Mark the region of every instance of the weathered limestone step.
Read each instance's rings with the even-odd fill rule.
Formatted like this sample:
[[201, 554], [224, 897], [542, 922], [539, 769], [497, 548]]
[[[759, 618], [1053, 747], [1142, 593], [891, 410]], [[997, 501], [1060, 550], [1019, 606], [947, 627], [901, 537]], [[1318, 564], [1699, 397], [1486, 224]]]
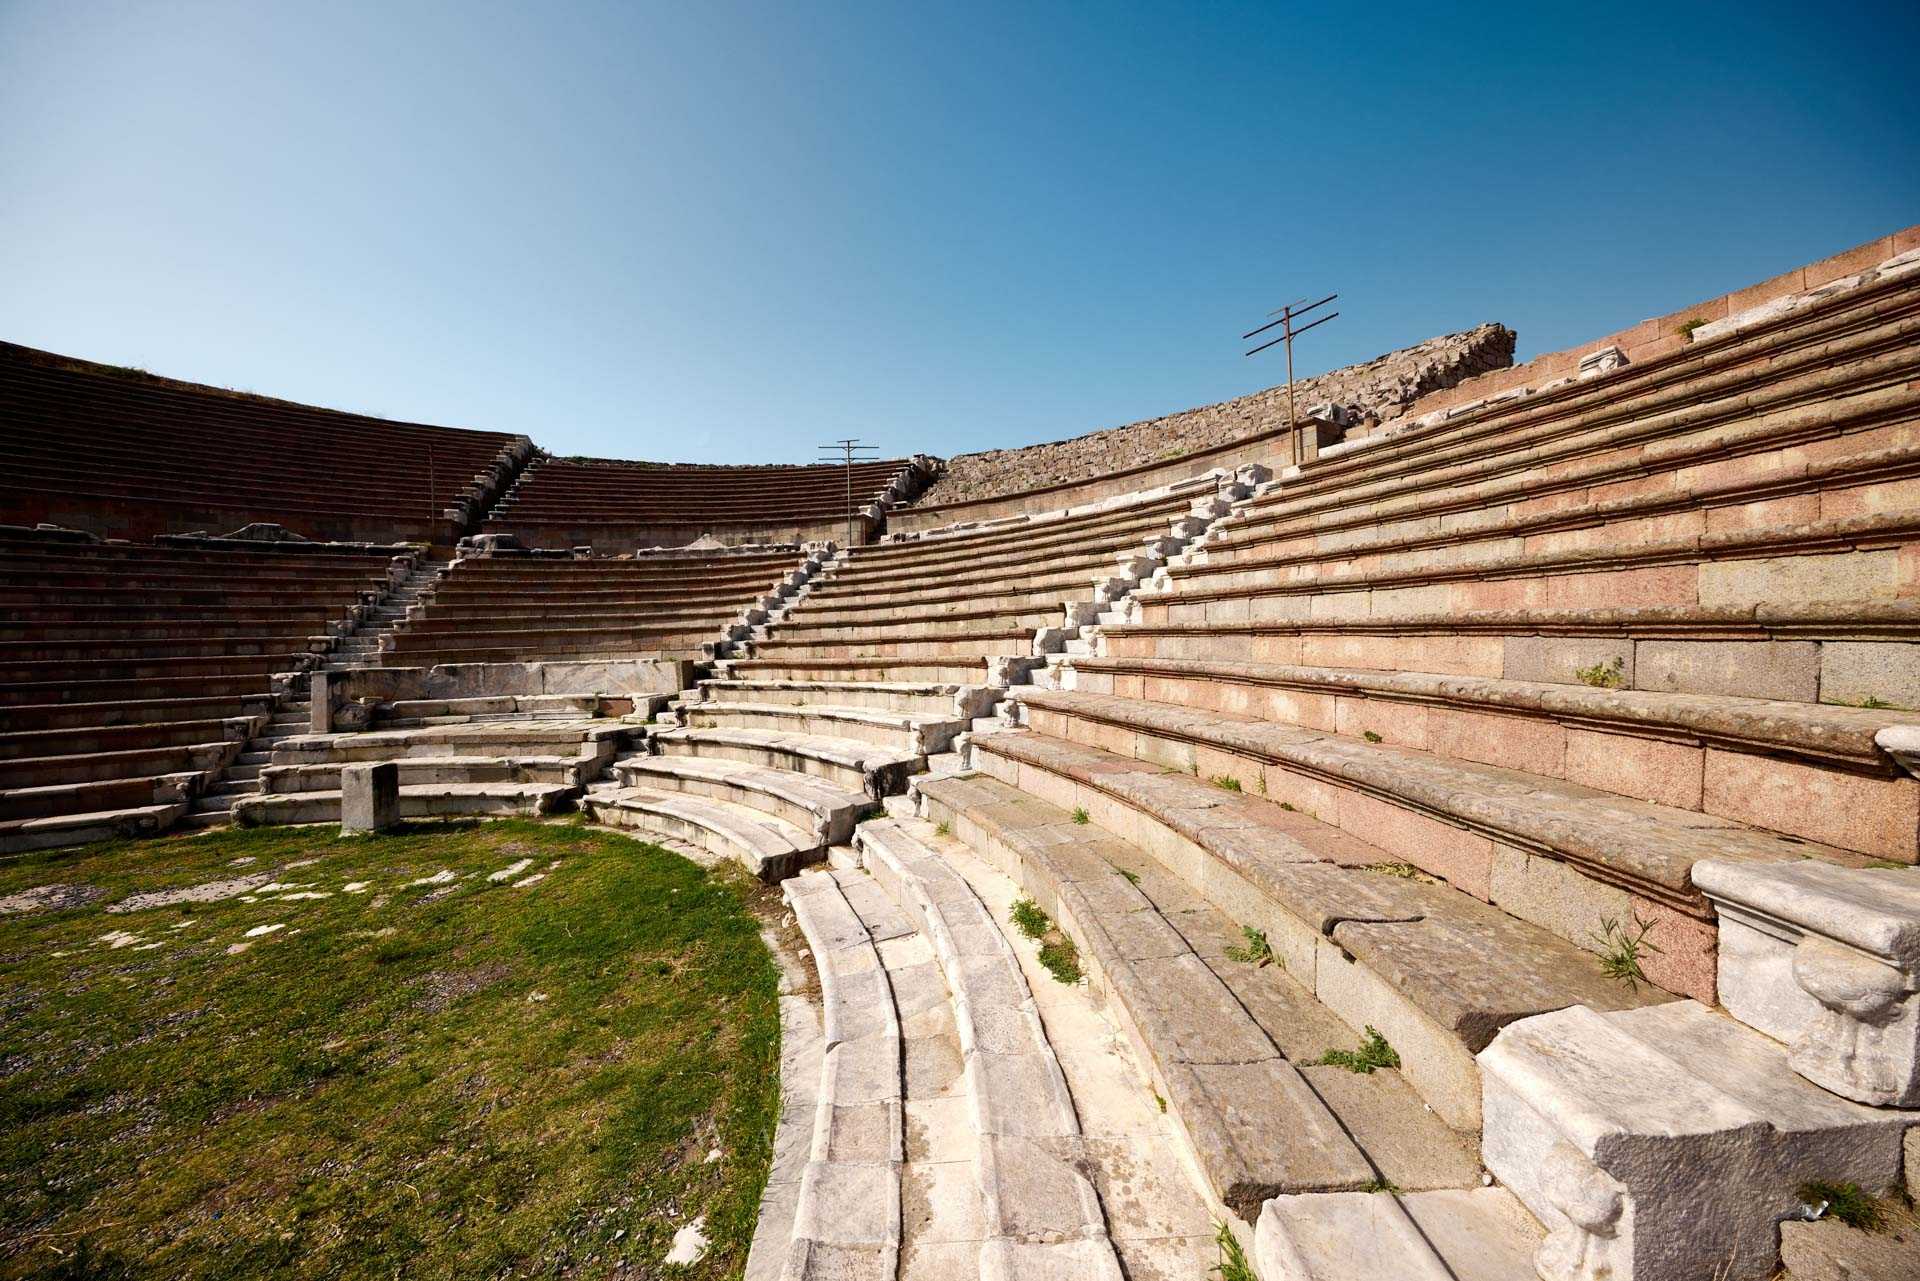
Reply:
[[[574, 785], [532, 783], [433, 783], [401, 785], [398, 810], [403, 818], [419, 819], [476, 815], [547, 815], [571, 808], [581, 789]], [[341, 814], [341, 792], [337, 789], [273, 794], [259, 794], [237, 797], [230, 808], [235, 821], [244, 826], [257, 826], [339, 822]]]
[[1189, 888], [1241, 926], [1261, 930], [1286, 973], [1355, 1031], [1377, 1027], [1399, 1053], [1402, 1074], [1444, 1121], [1462, 1132], [1478, 1128], [1480, 1088], [1474, 1056], [1509, 1021], [1577, 1004], [1612, 1010], [1670, 998], [1647, 984], [1631, 987], [1608, 978], [1598, 959], [1580, 947], [1413, 871], [1392, 854], [1306, 815], [1111, 753], [1025, 733], [982, 739], [973, 748], [984, 775], [918, 785], [930, 802], [956, 809], [1010, 803], [1031, 822], [1069, 808], [1087, 812], [1080, 836], [1113, 834], [1164, 863]]
[[1254, 1263], [1262, 1281], [1360, 1281], [1371, 1277], [1396, 1281], [1540, 1281], [1533, 1260], [1542, 1230], [1516, 1198], [1502, 1187], [1418, 1192], [1332, 1193], [1281, 1196], [1268, 1201], [1258, 1220]]
[[694, 757], [727, 759], [821, 778], [842, 788], [877, 800], [904, 790], [908, 776], [924, 768], [925, 758], [921, 753], [894, 750], [846, 738], [748, 729], [683, 729], [657, 731], [650, 740], [662, 757]]
[[182, 802], [113, 810], [0, 820], [0, 853], [14, 853], [88, 843], [104, 840], [148, 836], [164, 831], [184, 814], [188, 806]]
[[1425, 722], [1434, 714], [1425, 709], [1444, 705], [1446, 712], [1533, 717], [1569, 726], [1594, 724], [1615, 734], [1641, 732], [1670, 739], [1683, 734], [1722, 751], [1763, 750], [1818, 762], [1879, 768], [1892, 764], [1874, 737], [1889, 725], [1920, 725], [1920, 711], [1880, 710], [1739, 696], [1606, 687], [1498, 677], [1202, 659], [1094, 657], [1064, 665], [1074, 673], [1069, 692], [1109, 694], [1173, 703], [1320, 729], [1373, 729], [1389, 742], [1418, 747], [1445, 740], [1450, 755], [1464, 756], [1453, 741], [1467, 734]]
[[824, 858], [827, 844], [815, 835], [772, 814], [719, 799], [640, 787], [611, 786], [589, 790], [582, 804], [595, 822], [658, 833], [737, 861], [761, 880], [771, 883], [790, 877], [808, 864]]
[[[407, 756], [395, 759], [402, 785], [446, 783], [548, 783], [580, 788], [587, 780], [585, 767], [591, 762], [576, 756], [493, 757], [477, 755], [430, 757]], [[343, 762], [315, 763], [272, 765], [260, 769], [254, 779], [234, 779], [222, 786], [238, 791], [258, 791], [272, 795], [338, 790]]]
[[753, 658], [780, 661], [804, 659], [844, 659], [885, 657], [907, 659], [965, 658], [974, 660], [1031, 656], [1040, 647], [1043, 630], [1032, 627], [984, 626], [955, 623], [932, 635], [910, 635], [887, 631], [863, 634], [856, 640], [805, 639], [787, 640], [777, 632], [769, 638], [751, 642]]
[[875, 943], [832, 875], [817, 873], [791, 877], [783, 891], [809, 944], [819, 976], [823, 1014], [823, 1057], [808, 1161], [798, 1187], [792, 1234], [779, 1275], [782, 1281], [896, 1281], [902, 1235], [901, 1170], [904, 1154], [902, 1029], [890, 982]]
[[1120, 1281], [1121, 1274], [1095, 1188], [1082, 1171], [1089, 1163], [1074, 1105], [1018, 963], [1001, 932], [969, 885], [903, 826], [885, 818], [864, 824], [855, 838], [864, 867], [928, 939], [950, 992], [973, 1127], [973, 1169], [982, 1200], [983, 1224], [976, 1275], [1109, 1278]]
[[890, 711], [875, 708], [745, 703], [703, 702], [685, 709], [688, 726], [705, 729], [747, 729], [849, 739], [919, 755], [946, 750], [955, 735], [965, 730], [964, 721], [941, 715]]
[[1224, 713], [1107, 696], [1023, 690], [1027, 722], [1043, 733], [1080, 743], [1120, 746], [1160, 765], [1212, 778], [1244, 775], [1267, 795], [1357, 834], [1364, 833], [1405, 861], [1576, 942], [1589, 941], [1607, 916], [1622, 918], [1635, 911], [1666, 922], [1651, 977], [1677, 991], [1712, 1000], [1712, 913], [1690, 879], [1693, 863], [1709, 858], [1782, 863], [1813, 857], [1844, 864], [1862, 861], [1849, 852], [1712, 816], [1646, 802], [1536, 774]]
[[769, 813], [816, 835], [825, 845], [841, 844], [851, 839], [856, 821], [874, 805], [865, 791], [852, 791], [811, 775], [723, 758], [706, 757], [654, 756], [630, 758], [617, 763], [613, 770], [622, 785], [720, 798]]
[[[1141, 1064], [1112, 1013], [1087, 983], [1061, 983], [1040, 961], [1041, 943], [1019, 936], [1002, 924], [1076, 1106], [1082, 1131], [1083, 1173], [1094, 1182], [1106, 1221], [1107, 1234], [1127, 1276], [1137, 1281], [1210, 1277], [1221, 1256], [1216, 1233], [1224, 1221], [1250, 1253], [1253, 1230], [1217, 1201], [1200, 1173], [1182, 1129], [1154, 1097], [1150, 1071]], [[1025, 895], [1019, 884], [976, 856], [966, 845], [908, 810], [896, 816], [903, 827], [969, 885], [995, 922], [1011, 923], [1014, 904]]]
[[890, 656], [860, 658], [771, 660], [767, 659], [729, 659], [715, 664], [716, 675], [745, 680], [769, 680], [945, 683], [959, 685], [1006, 685], [1020, 666], [1019, 660], [972, 658], [946, 658], [907, 659]]
[[1249, 1223], [1267, 1198], [1288, 1192], [1362, 1189], [1382, 1176], [1319, 1095], [1215, 973], [1133, 884], [1116, 871], [1140, 851], [1114, 838], [1085, 832], [1067, 813], [990, 780], [963, 777], [923, 782], [918, 789], [935, 815], [967, 844], [1022, 885], [1075, 941], [1093, 982], [1106, 993], [1118, 1019], [1187, 1134], [1216, 1196]]
[[1605, 1276], [1624, 1281], [1691, 1281], [1708, 1276], [1737, 1281], [1773, 1277], [1779, 1263], [1779, 1222], [1798, 1211], [1798, 1188], [1810, 1181], [1854, 1184], [1877, 1191], [1900, 1185], [1904, 1134], [1920, 1113], [1871, 1108], [1833, 1096], [1792, 1072], [1783, 1046], [1694, 1001], [1608, 1014], [1576, 1007], [1520, 1022], [1504, 1030], [1480, 1056], [1486, 1092], [1484, 1155], [1489, 1168], [1549, 1230], [1535, 1260], [1543, 1278]]
[[983, 685], [911, 681], [845, 681], [770, 679], [715, 679], [702, 680], [699, 693], [703, 699], [726, 703], [822, 704], [845, 707], [869, 707], [962, 719], [977, 715], [996, 701], [1000, 693]]

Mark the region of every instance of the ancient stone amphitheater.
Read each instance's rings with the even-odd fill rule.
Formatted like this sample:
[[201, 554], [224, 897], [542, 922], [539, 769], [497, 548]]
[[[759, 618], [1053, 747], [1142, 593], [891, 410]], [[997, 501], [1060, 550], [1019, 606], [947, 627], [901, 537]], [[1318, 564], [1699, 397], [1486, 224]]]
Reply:
[[[1519, 366], [1500, 326], [1434, 340], [1302, 387], [1294, 428], [1275, 392], [1029, 450], [833, 467], [687, 466], [549, 457], [525, 437], [380, 420], [195, 386], [12, 346], [0, 348], [0, 414], [14, 461], [0, 480], [0, 572], [11, 607], [0, 665], [0, 851], [213, 825], [335, 822], [396, 781], [401, 816], [543, 814], [566, 809], [781, 879], [817, 969], [819, 1002], [788, 1001], [783, 1114], [751, 1277], [1200, 1278], [1225, 1244], [1264, 1279], [1675, 1281], [1917, 1275], [1920, 1250], [1820, 1216], [1819, 1188], [1920, 1191], [1920, 232], [1917, 227], [1740, 291]], [[1055, 986], [1014, 943], [994, 885], [1018, 886], [1087, 975], [1082, 989]]]

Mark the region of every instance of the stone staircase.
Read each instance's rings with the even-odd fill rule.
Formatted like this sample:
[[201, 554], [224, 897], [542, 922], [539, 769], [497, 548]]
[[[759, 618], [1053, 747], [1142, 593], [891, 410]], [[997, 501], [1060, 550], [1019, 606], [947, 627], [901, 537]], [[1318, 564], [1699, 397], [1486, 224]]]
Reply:
[[381, 653], [388, 637], [411, 617], [445, 575], [452, 562], [423, 559], [394, 588], [385, 599], [377, 603], [353, 631], [343, 636], [330, 658], [328, 666], [334, 669], [352, 669], [379, 666]]
[[[311, 702], [306, 692], [290, 692], [277, 703], [262, 730], [249, 739], [244, 749], [193, 802], [180, 821], [180, 826], [199, 830], [232, 822], [235, 803], [261, 794], [261, 770], [272, 763], [275, 749], [287, 740], [311, 731]], [[406, 571], [385, 595], [366, 608], [335, 640], [333, 649], [324, 657], [320, 670], [343, 670], [376, 666], [384, 637], [405, 621], [416, 604], [444, 574], [450, 562], [422, 559]], [[296, 683], [305, 686], [304, 673]]]
[[975, 726], [990, 727], [1005, 691], [1218, 519], [1244, 487], [1232, 477], [1212, 477], [1089, 509], [840, 552], [821, 559], [734, 647], [748, 654], [720, 658], [712, 676], [674, 702], [648, 735], [649, 757], [618, 762], [615, 782], [591, 789], [585, 804], [596, 820], [648, 831], [715, 852], [730, 851], [758, 875], [773, 881], [826, 856], [855, 820], [901, 789], [908, 775], [955, 765], [954, 749]]

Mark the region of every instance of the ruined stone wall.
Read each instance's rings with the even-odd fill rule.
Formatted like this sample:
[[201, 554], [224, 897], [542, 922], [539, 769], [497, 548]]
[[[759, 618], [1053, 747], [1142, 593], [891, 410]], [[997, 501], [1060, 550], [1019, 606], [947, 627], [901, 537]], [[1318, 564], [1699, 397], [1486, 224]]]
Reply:
[[[1228, 401], [1055, 442], [1021, 448], [960, 455], [949, 461], [947, 471], [931, 485], [913, 508], [941, 507], [1092, 479], [1197, 452], [1213, 450], [1285, 425], [1288, 395], [1283, 385]], [[1512, 362], [1515, 334], [1501, 325], [1486, 324], [1470, 331], [1437, 337], [1368, 362], [1295, 382], [1295, 401], [1299, 410], [1331, 401], [1354, 412], [1360, 428], [1399, 416], [1415, 399], [1472, 377], [1507, 367]]]

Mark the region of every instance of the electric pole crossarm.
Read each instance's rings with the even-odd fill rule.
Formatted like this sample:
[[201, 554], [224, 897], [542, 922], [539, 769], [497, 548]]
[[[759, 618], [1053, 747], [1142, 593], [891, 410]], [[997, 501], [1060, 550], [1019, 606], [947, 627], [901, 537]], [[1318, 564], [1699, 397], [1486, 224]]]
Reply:
[[1297, 301], [1267, 314], [1279, 317], [1242, 335], [1242, 342], [1278, 327], [1282, 330], [1281, 335], [1244, 352], [1250, 357], [1277, 345], [1285, 343], [1287, 362], [1287, 394], [1289, 445], [1290, 459], [1296, 467], [1300, 461], [1300, 442], [1296, 424], [1293, 363], [1293, 340], [1306, 332], [1339, 316], [1337, 311], [1321, 317], [1296, 328], [1294, 322], [1310, 312], [1338, 298], [1337, 292], [1306, 305]]
[[836, 454], [845, 467], [847, 536], [846, 546], [850, 549], [854, 543], [854, 521], [853, 466], [856, 461], [871, 461], [878, 451], [878, 446], [864, 443], [855, 438], [847, 438], [824, 444], [818, 447], [827, 457], [827, 461], [834, 461]]

